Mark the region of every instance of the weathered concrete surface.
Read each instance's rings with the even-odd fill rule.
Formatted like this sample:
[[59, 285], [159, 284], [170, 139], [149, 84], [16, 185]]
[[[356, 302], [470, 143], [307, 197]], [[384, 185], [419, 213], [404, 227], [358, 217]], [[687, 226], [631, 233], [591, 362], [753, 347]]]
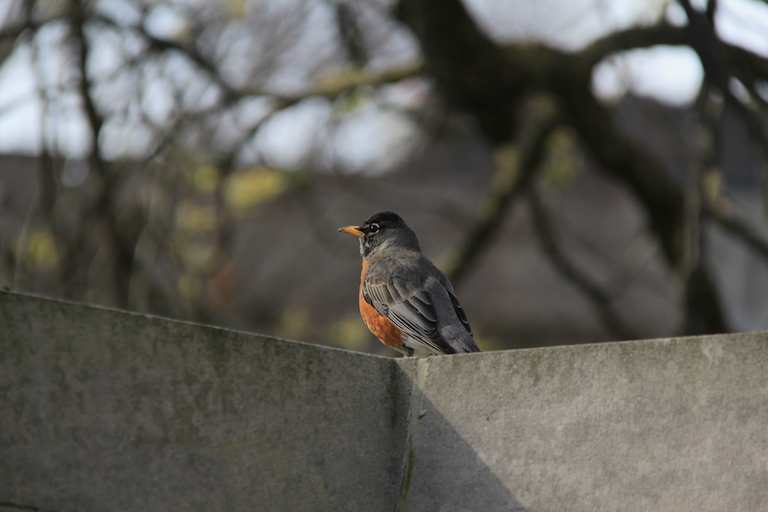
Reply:
[[419, 361], [416, 373], [419, 391], [414, 397], [419, 414], [412, 418], [410, 442], [414, 457], [407, 500], [412, 510], [468, 511], [481, 510], [506, 510], [517, 505], [533, 511], [768, 511], [768, 335], [763, 333], [538, 349], [431, 358]]
[[57, 511], [237, 511], [241, 510], [330, 511], [392, 510], [399, 484], [404, 422], [397, 403], [399, 374], [391, 360], [188, 324], [0, 292], [0, 502], [14, 502]]
[[14, 502], [57, 511], [147, 510], [406, 511], [746, 511], [768, 510], [768, 334], [749, 334], [538, 349], [402, 360], [375, 357], [178, 322], [0, 292], [0, 502]]

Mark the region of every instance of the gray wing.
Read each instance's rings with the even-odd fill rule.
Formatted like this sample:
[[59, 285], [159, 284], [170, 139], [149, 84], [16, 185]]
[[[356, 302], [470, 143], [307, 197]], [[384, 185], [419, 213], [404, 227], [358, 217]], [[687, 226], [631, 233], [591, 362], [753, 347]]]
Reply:
[[441, 282], [447, 291], [451, 301], [456, 314], [458, 318], [469, 334], [472, 334], [472, 329], [465, 312], [458, 300], [452, 285], [441, 273]]
[[379, 313], [385, 316], [406, 335], [411, 343], [417, 345], [410, 348], [422, 348], [438, 353], [472, 352], [477, 351], [466, 316], [454, 295], [435, 277], [429, 276], [422, 282], [413, 277], [409, 278], [397, 274], [377, 277], [369, 275], [364, 284], [364, 297]]

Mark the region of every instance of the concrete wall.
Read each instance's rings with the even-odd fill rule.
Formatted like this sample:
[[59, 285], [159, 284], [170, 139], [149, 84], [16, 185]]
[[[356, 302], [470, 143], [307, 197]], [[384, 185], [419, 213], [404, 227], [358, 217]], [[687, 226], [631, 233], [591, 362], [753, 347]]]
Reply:
[[734, 335], [537, 349], [429, 359], [418, 362], [419, 414], [412, 419], [411, 444], [416, 458], [409, 497], [416, 510], [466, 511], [473, 510], [509, 510], [498, 504], [518, 505], [532, 511], [768, 511], [768, 334]]
[[375, 357], [206, 327], [0, 292], [0, 501], [59, 511], [143, 510], [482, 511], [677, 511], [768, 510], [768, 334], [749, 334], [538, 349], [402, 360]]
[[0, 292], [0, 502], [13, 502], [56, 511], [118, 511], [389, 510], [397, 488], [405, 424], [398, 403], [398, 371], [391, 360], [190, 324]]

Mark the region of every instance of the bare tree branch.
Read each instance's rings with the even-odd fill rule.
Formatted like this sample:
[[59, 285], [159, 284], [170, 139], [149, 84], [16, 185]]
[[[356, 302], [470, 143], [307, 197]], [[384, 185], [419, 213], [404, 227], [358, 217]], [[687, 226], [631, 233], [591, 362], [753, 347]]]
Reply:
[[40, 152], [37, 164], [37, 174], [38, 194], [36, 208], [41, 219], [48, 224], [57, 244], [64, 244], [63, 238], [58, 231], [55, 220], [54, 209], [56, 204], [58, 188], [56, 173], [48, 137], [50, 131], [49, 124], [50, 99], [45, 89], [45, 75], [41, 57], [41, 44], [37, 39], [33, 39], [32, 44], [31, 59], [35, 74], [35, 91], [41, 106], [39, 120], [40, 142]]
[[555, 269], [567, 281], [589, 301], [608, 332], [613, 336], [620, 340], [632, 339], [637, 337], [614, 308], [612, 297], [585, 273], [580, 270], [568, 257], [558, 243], [553, 223], [537, 191], [535, 186], [531, 186], [527, 193], [528, 202], [531, 214], [530, 216], [542, 251]]
[[363, 67], [368, 61], [368, 50], [365, 43], [365, 39], [356, 14], [350, 3], [345, 1], [335, 0], [333, 4], [337, 32], [343, 48], [346, 53], [347, 58], [357, 67]]
[[[85, 222], [103, 225], [103, 233], [114, 259], [111, 271], [116, 304], [120, 306], [126, 306], [128, 302], [130, 277], [133, 272], [134, 244], [122, 239], [114, 207], [117, 184], [109, 170], [102, 152], [99, 139], [104, 121], [95, 103], [91, 90], [91, 82], [87, 70], [90, 53], [90, 47], [85, 31], [85, 26], [88, 15], [83, 0], [70, 0], [70, 18], [77, 51], [76, 61], [79, 74], [78, 91], [83, 108], [93, 139], [88, 159], [90, 167], [100, 180], [100, 189], [97, 200], [86, 211]], [[85, 243], [88, 232], [82, 225], [69, 255], [65, 273], [76, 266], [74, 259]]]
[[[768, 163], [768, 134], [764, 120], [756, 116], [755, 112], [741, 102], [733, 93], [730, 88], [729, 79], [732, 74], [713, 24], [715, 10], [717, 5], [716, 1], [710, 1], [705, 12], [700, 12], [693, 8], [689, 0], [677, 0], [685, 11], [689, 21], [688, 26], [689, 42], [691, 46], [698, 55], [704, 69], [707, 81], [717, 88], [725, 98], [728, 105], [732, 107], [740, 116], [755, 139], [765, 158]], [[756, 100], [760, 100], [759, 94], [755, 94]]]
[[677, 46], [687, 44], [687, 36], [684, 29], [665, 23], [661, 23], [657, 25], [634, 27], [609, 33], [595, 40], [577, 53], [584, 66], [591, 69], [605, 59], [617, 53], [661, 45], [668, 45]]
[[106, 173], [106, 167], [99, 142], [99, 137], [103, 123], [103, 119], [96, 106], [91, 91], [91, 85], [87, 70], [90, 51], [90, 47], [85, 35], [84, 26], [86, 22], [86, 16], [81, 0], [70, 0], [72, 12], [72, 27], [77, 44], [78, 55], [76, 59], [79, 73], [78, 89], [84, 112], [92, 134], [93, 142], [89, 158], [93, 169], [100, 177], [104, 178]]
[[54, 16], [43, 19], [36, 20], [31, 17], [28, 17], [22, 21], [4, 26], [5, 27], [0, 28], [0, 41], [8, 39], [17, 39], [28, 31], [36, 31], [41, 27], [49, 23], [66, 19], [67, 15], [64, 13], [59, 15]]
[[[507, 112], [506, 107], [517, 105], [516, 95], [537, 90], [554, 93], [563, 111], [566, 122], [575, 128], [584, 146], [603, 172], [628, 188], [643, 206], [652, 230], [670, 267], [680, 272], [684, 254], [685, 212], [682, 188], [669, 176], [661, 160], [622, 134], [615, 126], [612, 111], [597, 100], [591, 89], [592, 65], [599, 60], [596, 55], [606, 54], [607, 42], [597, 44], [601, 51], [585, 50], [588, 59], [578, 52], [572, 54], [538, 45], [515, 45], [502, 51], [488, 50], [489, 41], [484, 37], [459, 0], [401, 0], [401, 12], [405, 13], [404, 19], [418, 38], [425, 56], [425, 70], [436, 82], [448, 103], [473, 115], [483, 131], [494, 142], [501, 142], [513, 132], [514, 115]], [[717, 289], [709, 283], [704, 283], [698, 296], [710, 300], [703, 314], [719, 309]], [[462, 35], [448, 40], [442, 36], [449, 22], [452, 32]], [[629, 38], [624, 34], [619, 40], [625, 45]]]
[[186, 57], [208, 76], [224, 93], [223, 104], [230, 104], [246, 97], [270, 97], [274, 99], [279, 109], [290, 107], [303, 100], [313, 97], [333, 99], [353, 89], [365, 86], [374, 87], [416, 76], [423, 72], [423, 65], [417, 62], [381, 71], [359, 71], [342, 74], [338, 79], [321, 84], [296, 94], [283, 94], [256, 88], [238, 88], [226, 82], [215, 64], [202, 54], [196, 47], [187, 45], [168, 39], [160, 38], [149, 33], [141, 25], [127, 27], [119, 25], [108, 17], [95, 15], [92, 19], [116, 29], [128, 29], [134, 31], [147, 41], [151, 50], [163, 52], [171, 51], [180, 53]]
[[[610, 33], [595, 40], [581, 50], [573, 54], [573, 57], [585, 67], [591, 69], [605, 59], [615, 54], [627, 51], [648, 48], [656, 46], [687, 46], [691, 44], [691, 37], [686, 28], [674, 26], [663, 22], [657, 25], [633, 27]], [[730, 68], [737, 69], [753, 78], [758, 77], [768, 78], [768, 59], [739, 46], [720, 41], [722, 58], [726, 60]]]
[[713, 201], [706, 201], [705, 206], [705, 214], [712, 219], [728, 234], [742, 242], [759, 256], [768, 264], [768, 241], [749, 225], [747, 221], [735, 213], [733, 207], [722, 199]]
[[452, 282], [457, 286], [465, 277], [477, 259], [495, 239], [500, 225], [513, 201], [523, 194], [530, 184], [545, 155], [546, 145], [550, 136], [561, 121], [559, 118], [551, 117], [544, 121], [536, 128], [532, 130], [529, 138], [521, 144], [518, 157], [509, 154], [510, 147], [499, 149], [501, 156], [497, 158], [497, 168], [491, 189], [481, 209], [480, 217], [468, 231], [456, 252], [449, 260], [445, 269]]
[[282, 107], [289, 106], [308, 98], [317, 97], [329, 99], [334, 99], [354, 89], [362, 87], [375, 87], [397, 82], [421, 75], [424, 70], [424, 65], [419, 62], [412, 63], [379, 71], [361, 71], [343, 74], [334, 80], [323, 83], [294, 95], [282, 95], [266, 94], [277, 98], [282, 103]]
[[[183, 106], [156, 124], [160, 150], [196, 121], [217, 120], [214, 116], [248, 98], [271, 101], [271, 112], [244, 132], [222, 162], [223, 172], [229, 172], [239, 149], [270, 116], [310, 98], [336, 99], [358, 88], [377, 87], [412, 77], [427, 76], [450, 108], [468, 113], [499, 155], [514, 145], [519, 148], [517, 157], [501, 163], [480, 215], [452, 259], [448, 269], [455, 281], [461, 281], [492, 242], [511, 205], [525, 192], [546, 151], [547, 137], [558, 121], [552, 120], [518, 131], [520, 105], [529, 94], [543, 92], [555, 98], [561, 122], [575, 128], [585, 149], [605, 174], [633, 193], [647, 216], [649, 226], [670, 267], [685, 278], [686, 238], [691, 222], [685, 210], [686, 189], [669, 176], [662, 160], [616, 129], [612, 107], [602, 104], [591, 91], [592, 73], [599, 62], [619, 52], [658, 45], [686, 45], [698, 51], [710, 82], [718, 88], [745, 119], [753, 133], [762, 134], [761, 145], [768, 155], [768, 136], [754, 105], [766, 104], [757, 86], [768, 77], [768, 60], [745, 49], [718, 41], [713, 24], [717, 0], [708, 0], [706, 12], [694, 11], [686, 0], [679, 0], [689, 15], [689, 27], [676, 27], [666, 24], [620, 30], [595, 40], [580, 51], [568, 52], [538, 44], [499, 45], [474, 21], [462, 0], [399, 0], [397, 12], [419, 42], [424, 60], [384, 71], [364, 69], [339, 74], [335, 79], [307, 85], [306, 89], [290, 92], [268, 90], [260, 76], [277, 61], [276, 52], [264, 59], [267, 67], [247, 71], [250, 82], [229, 80], [226, 72], [236, 59], [221, 61], [225, 44], [235, 41], [228, 33], [209, 44], [213, 29], [200, 38], [187, 40], [158, 37], [143, 22], [127, 25], [103, 15], [88, 0], [67, 0], [71, 8], [58, 17], [25, 21], [0, 28], [0, 40], [24, 38], [33, 30], [59, 19], [68, 19], [76, 46], [77, 93], [95, 141], [87, 160], [103, 186], [95, 203], [85, 208], [88, 224], [100, 227], [100, 241], [109, 245], [117, 259], [114, 278], [119, 303], [127, 301], [129, 283], [121, 291], [117, 274], [145, 273], [142, 261], [134, 261], [135, 241], [120, 228], [114, 206], [119, 175], [111, 169], [99, 143], [104, 123], [120, 116], [99, 108], [96, 78], [86, 72], [96, 41], [94, 28], [107, 28], [108, 36], [116, 33], [132, 42], [143, 41], [137, 54], [125, 57], [128, 66], [161, 60], [168, 55], [181, 56], [202, 78], [207, 93], [217, 91], [214, 104], [191, 113], [196, 107]], [[553, 263], [600, 308], [610, 308], [609, 295], [584, 276], [561, 249], [544, 213], [544, 245], [554, 249]], [[368, 59], [359, 46], [363, 35], [353, 17], [355, 5], [345, 0], [336, 0], [338, 22], [347, 35], [350, 59], [360, 65]], [[708, 215], [756, 251], [766, 249], [759, 237], [726, 213], [709, 206]], [[693, 275], [693, 286], [703, 299], [702, 312], [717, 318], [721, 312], [716, 288], [706, 273]], [[737, 77], [752, 95], [752, 100], [737, 99], [728, 88]], [[83, 229], [69, 253], [73, 258], [82, 240], [90, 241], [93, 230]], [[614, 332], [623, 328], [608, 312], [599, 313]], [[220, 247], [226, 250], [228, 234], [223, 230]], [[169, 280], [169, 296], [176, 286]]]

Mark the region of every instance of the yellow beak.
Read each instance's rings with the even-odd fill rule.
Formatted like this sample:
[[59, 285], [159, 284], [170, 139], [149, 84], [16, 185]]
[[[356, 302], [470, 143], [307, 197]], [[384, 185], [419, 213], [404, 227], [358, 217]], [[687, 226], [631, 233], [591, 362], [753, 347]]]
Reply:
[[365, 234], [360, 230], [358, 226], [350, 225], [351, 226], [346, 226], [338, 228], [338, 231], [351, 235], [358, 238], [362, 237]]

